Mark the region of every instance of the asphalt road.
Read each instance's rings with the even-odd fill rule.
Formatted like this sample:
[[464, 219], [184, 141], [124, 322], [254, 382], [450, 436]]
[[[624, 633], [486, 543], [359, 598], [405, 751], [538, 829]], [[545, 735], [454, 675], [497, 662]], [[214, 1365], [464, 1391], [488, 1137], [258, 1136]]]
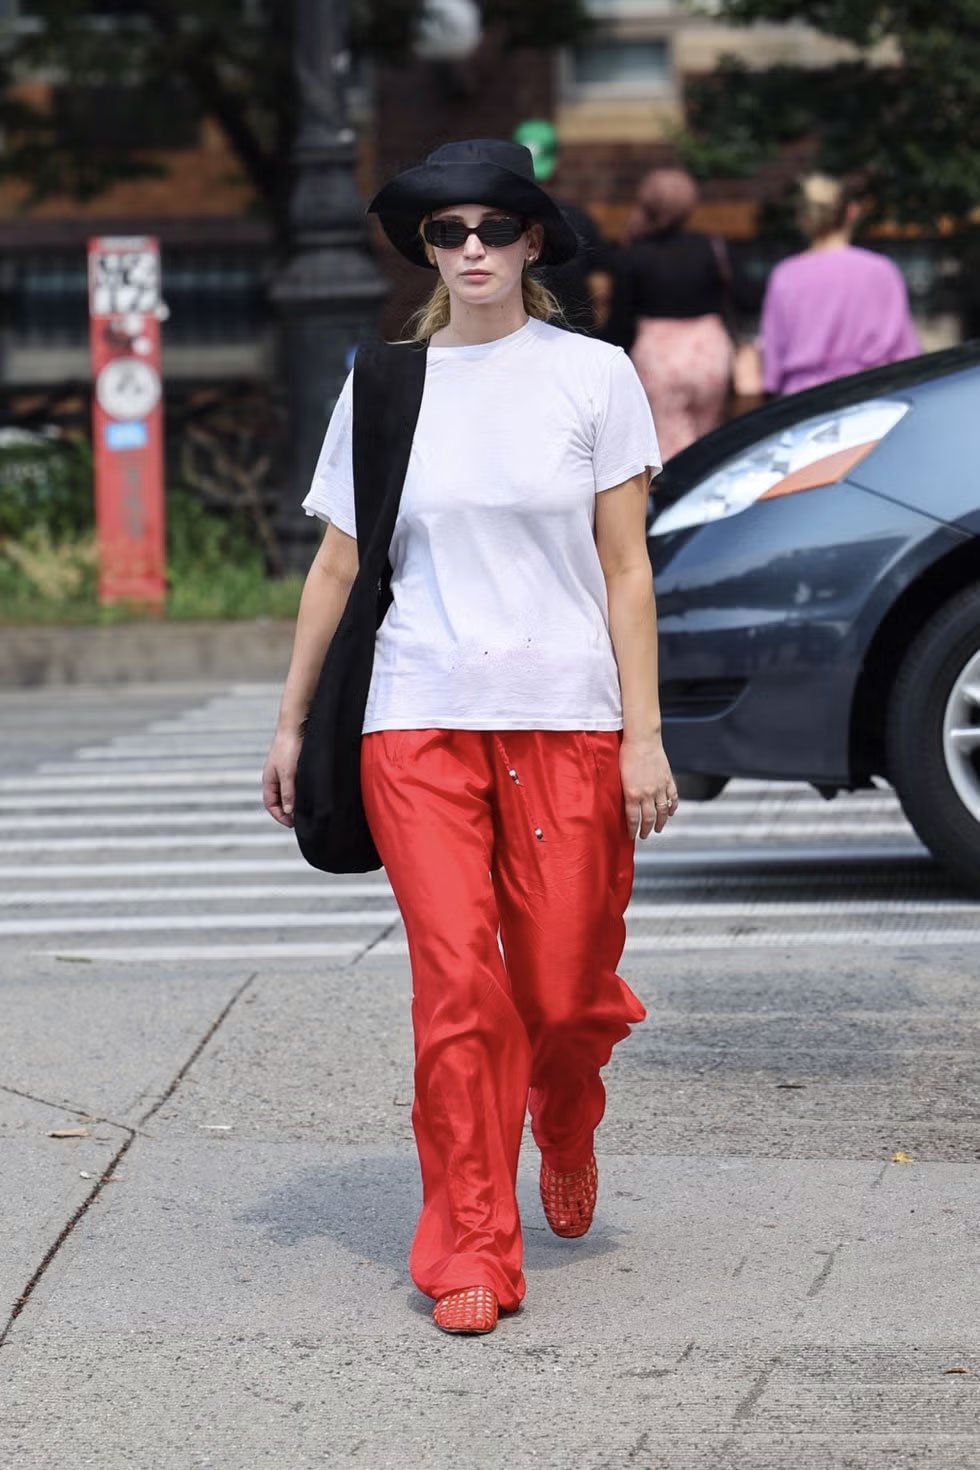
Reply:
[[308, 869], [259, 807], [257, 779], [276, 703], [271, 687], [158, 686], [4, 694], [0, 703], [0, 1164], [5, 1185], [0, 1270], [0, 1467], [73, 1467], [458, 1466], [767, 1470], [771, 1467], [976, 1467], [980, 1462], [980, 1346], [977, 1227], [980, 1202], [980, 902], [958, 891], [922, 851], [887, 790], [825, 801], [806, 789], [735, 783], [718, 802], [683, 810], [641, 853], [624, 972], [651, 1012], [609, 1069], [609, 1113], [600, 1137], [601, 1205], [594, 1231], [582, 1243], [556, 1241], [540, 1219], [530, 1139], [520, 1176], [530, 1284], [526, 1306], [485, 1341], [439, 1336], [403, 1267], [418, 1192], [411, 1138], [407, 960], [402, 929], [383, 875], [331, 880]]

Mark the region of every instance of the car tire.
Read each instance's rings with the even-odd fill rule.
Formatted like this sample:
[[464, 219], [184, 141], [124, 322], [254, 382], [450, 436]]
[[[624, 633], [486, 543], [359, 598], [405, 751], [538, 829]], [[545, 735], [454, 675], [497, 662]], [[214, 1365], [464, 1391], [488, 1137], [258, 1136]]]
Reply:
[[[886, 741], [888, 774], [909, 820], [921, 840], [949, 871], [972, 889], [980, 892], [980, 697], [969, 692], [974, 686], [980, 691], [980, 588], [977, 584], [954, 597], [929, 620], [912, 643], [895, 680], [888, 704]], [[977, 739], [952, 739], [951, 728], [978, 727]]]

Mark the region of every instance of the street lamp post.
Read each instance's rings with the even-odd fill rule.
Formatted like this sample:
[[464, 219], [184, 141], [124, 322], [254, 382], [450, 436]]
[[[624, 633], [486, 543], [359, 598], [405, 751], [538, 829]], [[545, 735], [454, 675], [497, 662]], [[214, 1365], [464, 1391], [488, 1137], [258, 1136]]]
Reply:
[[280, 321], [279, 338], [289, 406], [289, 474], [276, 518], [284, 561], [290, 568], [301, 569], [309, 562], [314, 532], [298, 506], [308, 488], [327, 421], [347, 371], [351, 351], [361, 341], [376, 336], [378, 311], [388, 290], [367, 249], [363, 205], [355, 184], [355, 136], [349, 125], [346, 92], [348, 65], [346, 0], [293, 0], [293, 55], [298, 104], [292, 159], [293, 180], [288, 213], [288, 251], [270, 293]]

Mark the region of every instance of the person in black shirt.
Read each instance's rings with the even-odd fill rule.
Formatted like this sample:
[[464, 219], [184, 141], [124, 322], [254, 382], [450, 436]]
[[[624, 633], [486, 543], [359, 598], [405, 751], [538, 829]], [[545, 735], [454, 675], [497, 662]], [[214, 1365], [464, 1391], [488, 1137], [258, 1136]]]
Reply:
[[[579, 251], [574, 259], [560, 266], [546, 267], [535, 271], [536, 276], [558, 301], [564, 320], [560, 324], [589, 335], [597, 334], [603, 302], [598, 277], [609, 277], [614, 251], [589, 213], [579, 205], [551, 195], [579, 239]], [[553, 177], [558, 162], [558, 136], [553, 124], [545, 119], [528, 119], [515, 129], [513, 139], [531, 151], [536, 181], [544, 184]]]
[[603, 335], [629, 352], [650, 400], [659, 440], [665, 460], [722, 422], [731, 384], [733, 347], [724, 319], [731, 309], [732, 269], [723, 240], [685, 228], [699, 197], [694, 179], [681, 169], [656, 169], [643, 178], [627, 231], [628, 243], [615, 259], [611, 310]]

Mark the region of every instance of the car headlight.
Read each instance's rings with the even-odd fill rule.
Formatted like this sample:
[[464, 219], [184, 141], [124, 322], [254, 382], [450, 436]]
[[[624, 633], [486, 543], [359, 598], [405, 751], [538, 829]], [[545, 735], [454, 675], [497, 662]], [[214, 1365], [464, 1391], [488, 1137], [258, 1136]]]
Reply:
[[884, 399], [876, 399], [798, 423], [754, 445], [751, 449], [724, 464], [702, 483], [656, 517], [650, 531], [655, 537], [736, 514], [757, 502], [833, 484], [839, 481], [889, 433], [911, 408], [908, 403]]

